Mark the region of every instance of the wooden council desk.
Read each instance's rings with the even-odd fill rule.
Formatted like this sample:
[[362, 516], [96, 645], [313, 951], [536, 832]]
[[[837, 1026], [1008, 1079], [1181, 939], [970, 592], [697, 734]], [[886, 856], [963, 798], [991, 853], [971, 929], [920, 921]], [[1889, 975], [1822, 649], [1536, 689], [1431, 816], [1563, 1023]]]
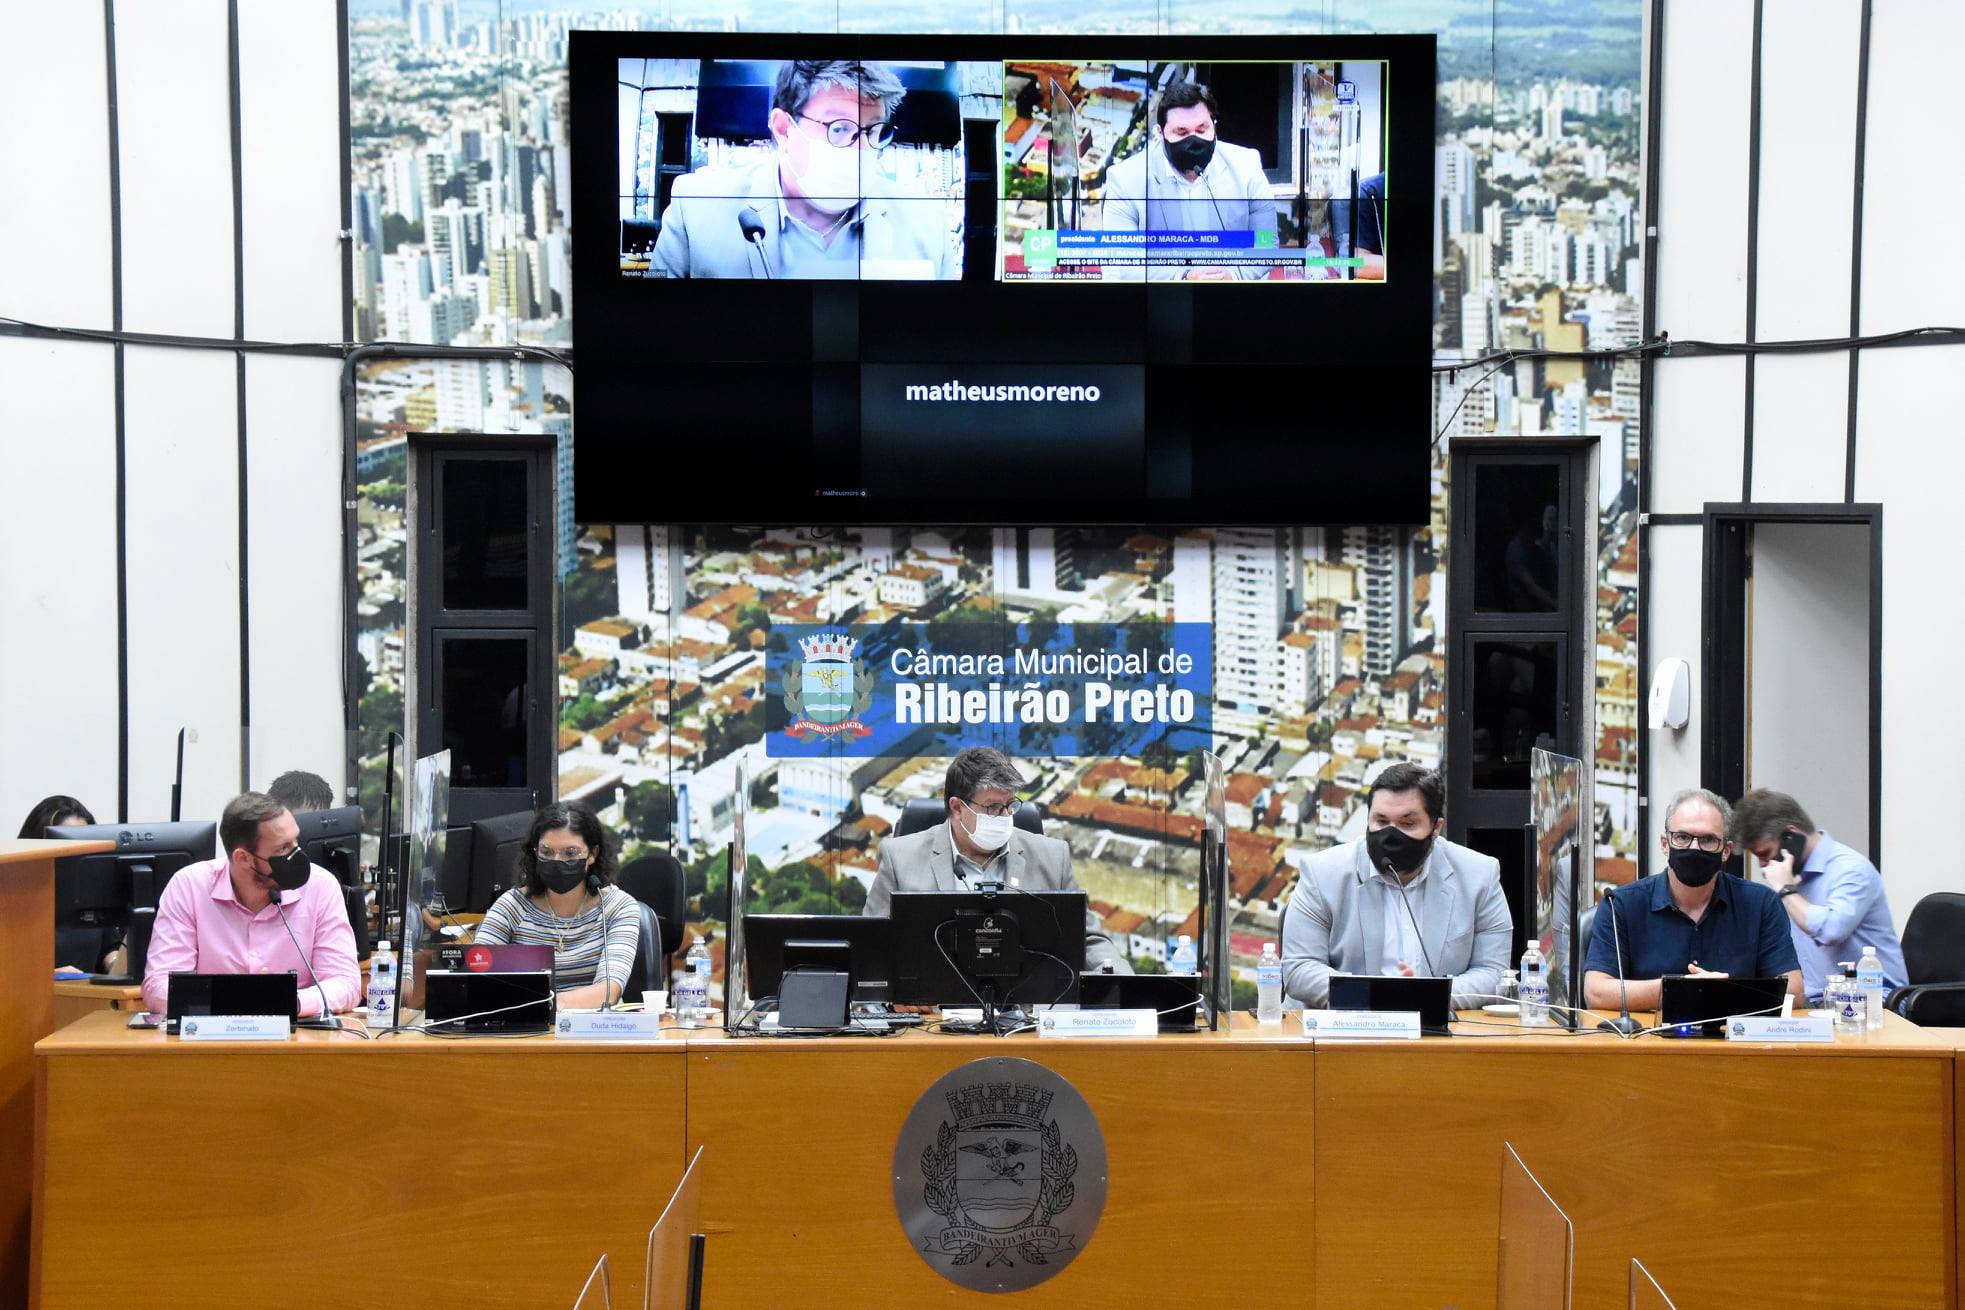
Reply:
[[0, 1306], [21, 1304], [27, 1295], [31, 1244], [30, 1210], [36, 1130], [35, 1105], [36, 1043], [53, 1031], [50, 979], [54, 966], [54, 865], [57, 857], [113, 850], [113, 843], [0, 839]]
[[[1110, 1159], [1104, 1215], [1078, 1257], [1018, 1305], [1249, 1304], [1484, 1310], [1494, 1305], [1501, 1143], [1510, 1140], [1575, 1223], [1575, 1306], [1622, 1305], [1628, 1259], [1639, 1255], [1681, 1307], [1955, 1307], [1961, 1206], [1953, 1127], [1965, 1112], [1965, 1033], [1903, 1024], [1822, 1048], [1493, 1032], [1413, 1043], [1317, 1044], [1248, 1021], [1221, 1033], [1076, 1042], [905, 1034], [889, 1038], [732, 1041], [713, 1031], [640, 1046], [575, 1045], [552, 1040], [357, 1039], [310, 1033], [278, 1046], [198, 1046], [126, 1030], [106, 1012], [42, 1041], [36, 1275], [47, 1308], [137, 1299], [146, 1306], [347, 1305], [385, 1293], [397, 1305], [568, 1306], [598, 1252], [610, 1251], [618, 1304], [638, 1304], [642, 1238], [694, 1147], [705, 1146], [710, 1306], [987, 1304], [929, 1270], [894, 1217], [892, 1158], [902, 1120], [935, 1078], [970, 1059], [1009, 1055], [1037, 1061], [1072, 1082], [1098, 1116]], [[104, 1178], [125, 1174], [105, 1223]]]

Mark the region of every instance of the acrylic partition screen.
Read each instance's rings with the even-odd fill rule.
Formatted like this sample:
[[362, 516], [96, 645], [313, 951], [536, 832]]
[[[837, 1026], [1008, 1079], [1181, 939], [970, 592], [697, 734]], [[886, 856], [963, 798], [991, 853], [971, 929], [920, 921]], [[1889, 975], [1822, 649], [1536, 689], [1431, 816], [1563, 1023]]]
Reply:
[[690, 1236], [704, 1231], [701, 1216], [701, 1196], [705, 1180], [704, 1148], [699, 1146], [663, 1212], [648, 1234], [644, 1276], [644, 1297], [648, 1304], [666, 1306], [683, 1304], [688, 1279]]
[[1629, 1276], [1629, 1310], [1675, 1310], [1675, 1305], [1640, 1259], [1632, 1258]]
[[1200, 891], [1202, 919], [1206, 926], [1205, 940], [1200, 946], [1206, 953], [1205, 966], [1211, 1017], [1232, 1011], [1232, 991], [1227, 894], [1228, 871], [1227, 856], [1226, 774], [1221, 759], [1212, 752], [1202, 752], [1205, 784], [1204, 812], [1206, 849], [1201, 862], [1202, 876]]
[[1534, 935], [1545, 957], [1553, 1005], [1580, 1006], [1582, 993], [1579, 974], [1583, 945], [1578, 926], [1590, 899], [1584, 892], [1592, 883], [1592, 847], [1587, 823], [1584, 761], [1538, 748], [1532, 750], [1530, 774], [1530, 807], [1534, 836]]
[[446, 852], [450, 780], [450, 752], [446, 750], [415, 760], [406, 807], [408, 853], [403, 872], [404, 901], [397, 1014], [423, 1008], [423, 980], [441, 940], [441, 876]]
[[1502, 1151], [1496, 1298], [1497, 1310], [1569, 1310], [1574, 1246], [1573, 1224], [1532, 1174], [1510, 1143], [1504, 1142]]
[[733, 778], [732, 832], [728, 881], [729, 900], [725, 918], [724, 1027], [729, 1028], [741, 1021], [748, 1006], [747, 982], [745, 974], [743, 921], [748, 889], [748, 853], [746, 825], [749, 802], [749, 781], [744, 759], [736, 761]]

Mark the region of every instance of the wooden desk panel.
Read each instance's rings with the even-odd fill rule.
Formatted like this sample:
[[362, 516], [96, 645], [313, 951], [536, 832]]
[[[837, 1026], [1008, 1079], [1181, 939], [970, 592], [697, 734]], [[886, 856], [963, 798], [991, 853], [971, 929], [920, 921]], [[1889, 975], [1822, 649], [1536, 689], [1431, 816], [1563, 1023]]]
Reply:
[[[1544, 1040], [1455, 1039], [1422, 1044], [1320, 1045], [1317, 1052], [1315, 1131], [1318, 1163], [1314, 1262], [1319, 1306], [1494, 1307], [1501, 1145], [1506, 1139], [1576, 1224], [1574, 1306], [1623, 1305], [1631, 1256], [1641, 1257], [1682, 1306], [1827, 1307], [1858, 1293], [1873, 1308], [1953, 1305], [1956, 1183], [1950, 1141], [1955, 1059], [1915, 1037], [1833, 1048], [1735, 1047], [1711, 1041], [1629, 1043], [1586, 1037]], [[1838, 1240], [1822, 1260], [1797, 1258], [1796, 1238], [1812, 1238], [1833, 1201]]]
[[113, 850], [112, 843], [0, 839], [0, 1305], [21, 1305], [28, 1294], [31, 1258], [31, 1207], [35, 1152], [35, 1044], [53, 1030], [51, 979], [54, 963], [54, 861], [56, 857]]
[[102, 1013], [50, 1038], [43, 1048], [44, 1153], [36, 1215], [40, 1304], [48, 1310], [121, 1303], [156, 1307], [344, 1307], [369, 1304], [535, 1308], [568, 1305], [600, 1252], [609, 1252], [619, 1303], [638, 1305], [646, 1236], [683, 1171], [683, 1045], [652, 1048], [577, 1046], [549, 1038], [499, 1041], [391, 1037], [374, 1042], [310, 1031], [288, 1044], [205, 1046], [120, 1029], [124, 1016]]
[[52, 986], [52, 1031], [59, 1030], [91, 1014], [101, 1011], [121, 1011], [125, 1017], [143, 1009], [140, 986], [118, 986], [100, 985], [84, 980], [58, 980]]
[[1010, 1055], [1040, 1063], [1070, 1081], [1097, 1114], [1109, 1156], [1104, 1214], [1081, 1254], [1051, 1280], [1008, 1299], [1030, 1306], [1150, 1305], [1174, 1296], [1189, 1304], [1210, 1279], [1234, 1270], [1261, 1284], [1273, 1276], [1300, 1281], [1313, 1178], [1310, 1138], [1293, 1106], [1309, 1105], [1314, 1054], [1306, 1043], [1283, 1044], [1203, 1034], [1138, 1041], [1047, 1042], [907, 1035], [883, 1040], [691, 1042], [688, 1079], [690, 1143], [707, 1145], [703, 1217], [710, 1230], [706, 1304], [719, 1307], [1001, 1305], [1005, 1298], [965, 1290], [939, 1276], [912, 1248], [895, 1214], [891, 1161], [902, 1124], [919, 1095], [946, 1072], [972, 1059]]

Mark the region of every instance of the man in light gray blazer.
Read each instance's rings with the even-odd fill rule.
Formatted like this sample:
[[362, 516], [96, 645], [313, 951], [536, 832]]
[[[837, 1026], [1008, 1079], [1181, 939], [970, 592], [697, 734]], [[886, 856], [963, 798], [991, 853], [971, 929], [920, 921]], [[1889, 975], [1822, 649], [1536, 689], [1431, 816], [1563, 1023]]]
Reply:
[[1320, 852], [1305, 863], [1284, 914], [1281, 936], [1285, 993], [1292, 1002], [1306, 1008], [1327, 1008], [1331, 974], [1450, 976], [1454, 1010], [1477, 1007], [1493, 996], [1506, 969], [1513, 922], [1500, 885], [1498, 861], [1441, 838], [1444, 785], [1439, 775], [1405, 762], [1382, 769], [1370, 787], [1366, 837]]
[[[887, 917], [893, 892], [952, 892], [978, 890], [987, 882], [1030, 891], [1080, 891], [1071, 868], [1071, 852], [1065, 841], [1016, 829], [1012, 817], [1019, 802], [1015, 793], [1027, 784], [1008, 758], [994, 748], [972, 747], [957, 754], [945, 774], [944, 801], [950, 816], [945, 823], [924, 831], [882, 840], [878, 868], [862, 910], [866, 916]], [[1086, 914], [1085, 963], [1088, 971], [1110, 962], [1116, 972], [1132, 972], [1129, 964], [1088, 907]]]

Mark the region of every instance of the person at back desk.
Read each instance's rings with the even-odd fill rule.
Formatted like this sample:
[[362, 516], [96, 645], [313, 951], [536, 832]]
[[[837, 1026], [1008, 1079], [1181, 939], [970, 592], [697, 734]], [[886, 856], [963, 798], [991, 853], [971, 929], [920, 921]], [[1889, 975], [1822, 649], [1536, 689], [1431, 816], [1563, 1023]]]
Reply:
[[145, 1008], [156, 1014], [165, 1012], [171, 973], [295, 973], [301, 1018], [320, 1014], [323, 996], [332, 1011], [350, 1010], [357, 1004], [362, 984], [342, 886], [330, 871], [311, 864], [298, 846], [298, 825], [284, 805], [263, 794], [247, 792], [227, 804], [218, 823], [222, 857], [189, 865], [173, 876], [160, 897], [142, 987]]
[[[1070, 848], [1063, 840], [1016, 830], [1012, 817], [1019, 803], [1016, 792], [1027, 784], [1005, 754], [990, 747], [972, 747], [957, 754], [945, 774], [944, 799], [949, 821], [925, 831], [882, 841], [877, 871], [861, 913], [871, 917], [888, 917], [893, 892], [948, 892], [978, 890], [989, 882], [1033, 892], [1080, 890], [1072, 871]], [[1088, 908], [1086, 913], [1085, 968], [1090, 971], [1109, 963], [1115, 972], [1129, 973], [1133, 970]]]
[[549, 803], [538, 810], [516, 863], [519, 884], [502, 894], [491, 906], [473, 939], [480, 945], [550, 945], [554, 948], [555, 988], [560, 1006], [596, 1009], [620, 1000], [640, 945], [640, 919], [635, 898], [614, 885], [617, 861], [595, 811], [578, 801]]
[[[1786, 977], [1789, 992], [1798, 1000], [1803, 998], [1802, 974], [1780, 898], [1765, 886], [1721, 872], [1732, 845], [1726, 838], [1732, 813], [1726, 800], [1700, 787], [1678, 792], [1667, 809], [1660, 842], [1667, 858], [1668, 869], [1613, 891], [1598, 906], [1584, 972], [1585, 1004], [1594, 1009], [1619, 1008], [1625, 987], [1632, 1010], [1657, 1010], [1661, 995], [1661, 977], [1670, 974], [1725, 977]], [[1621, 938], [1621, 985], [1618, 944]]]

